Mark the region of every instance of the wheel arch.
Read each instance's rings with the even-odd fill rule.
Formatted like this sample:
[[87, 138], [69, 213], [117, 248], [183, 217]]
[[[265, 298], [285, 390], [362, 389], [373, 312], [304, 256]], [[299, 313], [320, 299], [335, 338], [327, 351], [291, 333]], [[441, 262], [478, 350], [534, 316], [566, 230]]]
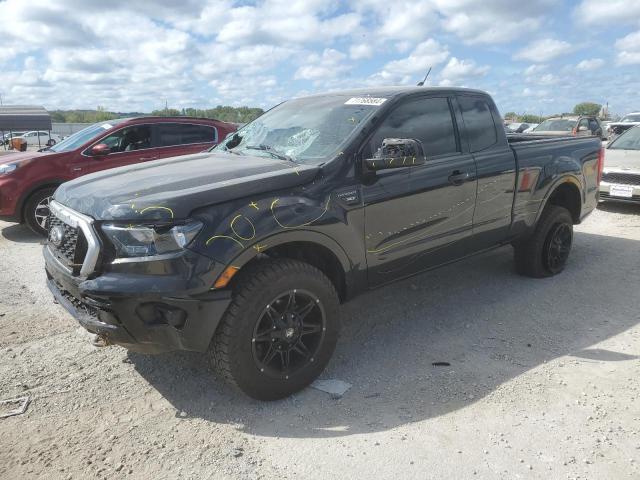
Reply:
[[560, 179], [550, 188], [538, 213], [536, 220], [536, 225], [545, 208], [549, 205], [556, 205], [566, 208], [571, 214], [574, 224], [580, 223], [583, 200], [581, 184], [578, 179], [572, 176], [565, 176]]
[[50, 188], [57, 188], [63, 183], [69, 180], [47, 180], [36, 184], [22, 194], [17, 204], [16, 213], [20, 222], [21, 223], [25, 221], [25, 207], [28, 201], [34, 194], [43, 189]]
[[260, 244], [267, 246], [263, 249], [248, 248], [227, 264], [238, 268], [240, 273], [248, 265], [259, 260], [265, 256], [275, 258], [292, 258], [311, 264], [323, 272], [333, 284], [342, 302], [350, 297], [352, 283], [349, 279], [352, 268], [352, 263], [344, 250], [335, 240], [324, 234], [312, 231], [292, 231], [278, 234], [262, 239]]

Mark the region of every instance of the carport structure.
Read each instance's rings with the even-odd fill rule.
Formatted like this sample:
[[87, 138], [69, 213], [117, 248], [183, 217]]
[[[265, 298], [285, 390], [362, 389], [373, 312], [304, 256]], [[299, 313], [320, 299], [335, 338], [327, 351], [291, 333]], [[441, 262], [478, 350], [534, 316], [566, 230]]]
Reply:
[[[14, 131], [37, 130], [47, 130], [50, 136], [52, 125], [50, 116], [47, 110], [41, 106], [21, 106], [0, 106], [0, 132], [3, 140], [2, 145], [6, 148], [4, 141], [5, 132], [9, 132], [11, 140]], [[40, 135], [38, 135], [38, 144], [41, 148], [40, 141]]]

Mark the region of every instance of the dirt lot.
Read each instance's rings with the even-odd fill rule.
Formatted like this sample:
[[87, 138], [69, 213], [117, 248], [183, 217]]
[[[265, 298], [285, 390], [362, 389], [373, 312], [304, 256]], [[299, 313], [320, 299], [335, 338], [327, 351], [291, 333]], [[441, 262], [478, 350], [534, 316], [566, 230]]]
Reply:
[[[354, 478], [619, 479], [640, 477], [640, 208], [607, 205], [578, 227], [569, 267], [561, 276], [540, 281], [515, 276], [508, 247], [366, 294], [343, 307], [343, 337], [324, 378], [341, 379], [354, 385], [340, 400], [312, 388], [281, 402], [267, 403], [253, 402], [212, 377], [199, 354], [137, 355], [118, 347], [94, 348], [86, 333], [56, 304], [45, 287], [39, 241], [24, 228], [0, 222], [0, 400], [28, 394], [32, 400], [25, 414], [0, 420], [0, 478], [259, 478], [350, 479]], [[433, 367], [432, 362], [448, 362], [450, 366]]]

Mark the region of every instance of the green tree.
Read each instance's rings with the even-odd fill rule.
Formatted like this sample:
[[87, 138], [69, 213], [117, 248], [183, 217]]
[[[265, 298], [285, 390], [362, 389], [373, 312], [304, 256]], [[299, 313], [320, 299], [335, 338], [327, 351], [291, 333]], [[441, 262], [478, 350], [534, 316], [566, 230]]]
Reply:
[[583, 102], [576, 105], [573, 110], [573, 113], [579, 115], [597, 115], [601, 109], [601, 105], [596, 103], [588, 102]]

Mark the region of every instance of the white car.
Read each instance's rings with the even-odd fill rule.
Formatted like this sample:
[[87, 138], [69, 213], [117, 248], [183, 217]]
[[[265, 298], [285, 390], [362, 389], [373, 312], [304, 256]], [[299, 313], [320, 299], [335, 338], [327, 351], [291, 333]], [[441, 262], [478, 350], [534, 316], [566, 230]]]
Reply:
[[62, 137], [56, 134], [51, 133], [51, 134], [47, 131], [29, 131], [18, 137], [13, 137], [23, 139], [27, 144], [27, 146], [37, 146], [39, 145], [43, 147], [50, 146], [54, 145], [62, 140]]
[[610, 143], [606, 150], [602, 180], [600, 186], [600, 200], [640, 203], [640, 125], [626, 131]]

